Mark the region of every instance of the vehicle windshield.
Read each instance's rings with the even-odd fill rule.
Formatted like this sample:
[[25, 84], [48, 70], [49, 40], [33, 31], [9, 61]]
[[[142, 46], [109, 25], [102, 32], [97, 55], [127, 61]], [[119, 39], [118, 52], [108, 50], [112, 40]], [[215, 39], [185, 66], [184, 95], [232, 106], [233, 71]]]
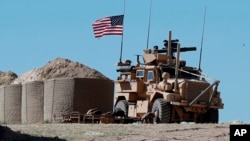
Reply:
[[137, 70], [136, 73], [136, 77], [139, 78], [143, 78], [144, 76], [144, 70]]
[[153, 81], [154, 79], [154, 72], [152, 71], [148, 71], [147, 78], [148, 81]]

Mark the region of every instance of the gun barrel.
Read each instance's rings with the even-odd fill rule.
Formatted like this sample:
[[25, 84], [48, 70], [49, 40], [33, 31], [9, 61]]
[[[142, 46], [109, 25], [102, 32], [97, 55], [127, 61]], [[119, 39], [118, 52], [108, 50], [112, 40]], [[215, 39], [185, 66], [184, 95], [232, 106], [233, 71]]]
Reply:
[[[182, 47], [181, 49], [180, 47], [180, 52], [192, 51], [196, 51], [196, 47]], [[177, 50], [176, 48], [174, 52], [177, 52]]]
[[[180, 52], [194, 51], [198, 50], [197, 49], [196, 47], [182, 47], [181, 49], [180, 47]], [[160, 53], [166, 53], [167, 51], [167, 49], [165, 48], [161, 49], [158, 49], [157, 52]], [[172, 48], [172, 52], [175, 53], [173, 52], [177, 52], [177, 48]]]

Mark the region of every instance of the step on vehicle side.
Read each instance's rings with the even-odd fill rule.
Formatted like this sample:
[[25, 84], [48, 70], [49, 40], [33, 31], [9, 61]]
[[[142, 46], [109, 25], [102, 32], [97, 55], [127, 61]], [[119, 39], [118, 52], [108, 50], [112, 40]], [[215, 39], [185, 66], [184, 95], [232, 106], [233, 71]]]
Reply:
[[180, 52], [195, 51], [197, 47], [180, 47], [179, 40], [171, 40], [171, 31], [169, 31], [169, 40], [164, 40], [164, 47], [159, 50], [157, 45], [152, 49], [145, 49], [142, 57], [144, 61], [144, 64], [140, 63], [138, 55], [137, 60], [137, 64], [132, 67], [130, 59], [123, 62], [119, 62], [117, 72], [121, 73], [115, 83], [114, 114], [122, 116], [126, 118], [132, 118], [139, 119], [146, 122], [164, 123], [183, 122], [181, 121], [201, 123], [218, 123], [219, 117], [219, 109], [223, 109], [224, 105], [220, 96], [220, 92], [218, 90], [219, 80], [213, 80], [213, 82], [208, 82], [209, 78], [202, 75], [202, 71], [194, 67], [186, 66], [186, 61], [180, 59]]

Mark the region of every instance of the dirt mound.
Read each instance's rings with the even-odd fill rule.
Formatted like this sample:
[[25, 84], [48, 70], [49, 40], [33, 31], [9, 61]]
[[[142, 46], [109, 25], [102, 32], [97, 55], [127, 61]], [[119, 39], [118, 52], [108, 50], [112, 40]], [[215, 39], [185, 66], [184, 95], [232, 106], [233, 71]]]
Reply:
[[6, 85], [10, 84], [18, 77], [15, 73], [10, 71], [6, 72], [1, 72], [0, 70], [0, 85]]
[[57, 59], [48, 62], [47, 64], [40, 68], [31, 70], [21, 75], [16, 79], [15, 79], [13, 83], [16, 84], [25, 83], [30, 81], [43, 80], [41, 81], [53, 78], [63, 77], [76, 78], [74, 77], [83, 78], [91, 78], [106, 79], [110, 79], [108, 78], [98, 71], [94, 69], [89, 68], [89, 67], [82, 64], [78, 62], [76, 62], [66, 59], [61, 58], [57, 58]]

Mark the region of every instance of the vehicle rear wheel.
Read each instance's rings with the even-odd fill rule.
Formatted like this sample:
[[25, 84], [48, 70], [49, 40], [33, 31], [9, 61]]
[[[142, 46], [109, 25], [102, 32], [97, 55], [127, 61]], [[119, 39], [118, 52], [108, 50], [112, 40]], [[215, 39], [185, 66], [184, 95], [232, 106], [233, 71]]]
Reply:
[[120, 100], [120, 102], [119, 100], [115, 106], [114, 111], [114, 115], [117, 116], [123, 116], [127, 117], [128, 113], [128, 101], [124, 100]]
[[159, 123], [170, 123], [171, 119], [171, 105], [164, 100], [165, 99], [160, 98], [158, 100], [157, 98], [153, 104], [152, 110], [152, 114], [153, 113], [155, 114], [154, 121], [154, 122]]
[[219, 117], [219, 113], [218, 109], [209, 109], [203, 116], [203, 122], [206, 123], [218, 123]]

